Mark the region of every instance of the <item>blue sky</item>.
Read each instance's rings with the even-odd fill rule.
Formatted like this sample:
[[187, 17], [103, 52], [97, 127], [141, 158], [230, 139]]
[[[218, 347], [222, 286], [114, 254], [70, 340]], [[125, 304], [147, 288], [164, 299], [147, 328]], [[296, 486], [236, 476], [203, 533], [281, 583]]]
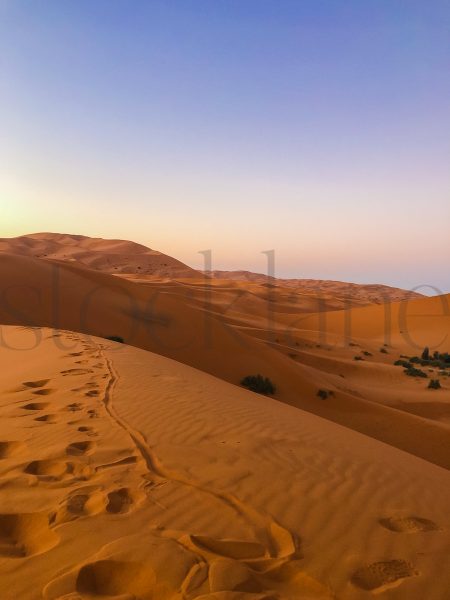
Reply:
[[337, 1], [240, 0], [168, 1], [83, 0], [49, 1], [0, 0], [0, 201], [3, 215], [0, 236], [47, 230], [132, 239], [165, 252], [195, 266], [200, 266], [199, 250], [212, 249], [214, 267], [265, 270], [264, 250], [275, 249], [277, 273], [281, 276], [327, 278], [366, 282], [380, 282], [408, 287], [429, 284], [450, 292], [448, 231], [450, 223], [450, 4], [446, 1], [357, 0]]

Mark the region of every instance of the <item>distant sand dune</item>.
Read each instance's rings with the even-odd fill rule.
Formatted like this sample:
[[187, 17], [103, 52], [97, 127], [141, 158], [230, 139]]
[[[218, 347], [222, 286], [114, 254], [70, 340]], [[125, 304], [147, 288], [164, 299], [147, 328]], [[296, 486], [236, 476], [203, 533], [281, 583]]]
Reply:
[[14, 238], [6, 238], [0, 239], [0, 252], [50, 260], [71, 261], [102, 272], [118, 274], [123, 273], [128, 273], [166, 277], [186, 277], [197, 276], [197, 272], [174, 258], [136, 243], [122, 240], [107, 240], [76, 235], [49, 233], [38, 233]]

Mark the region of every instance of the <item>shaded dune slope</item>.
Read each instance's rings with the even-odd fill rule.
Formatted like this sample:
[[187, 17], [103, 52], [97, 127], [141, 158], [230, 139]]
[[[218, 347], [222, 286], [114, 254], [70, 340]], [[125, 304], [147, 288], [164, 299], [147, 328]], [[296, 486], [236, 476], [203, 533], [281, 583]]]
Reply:
[[[270, 377], [277, 385], [276, 398], [381, 440], [443, 466], [450, 466], [449, 446], [450, 430], [447, 424], [435, 421], [366, 399], [340, 373], [340, 367], [348, 368], [348, 377], [355, 366], [348, 357], [338, 356], [339, 368], [330, 370], [326, 361], [311, 348], [305, 349], [304, 356], [293, 358], [283, 340], [275, 341], [273, 336], [298, 314], [277, 313], [271, 329], [251, 328], [251, 305], [230, 320], [230, 311], [221, 311], [214, 289], [199, 285], [190, 286], [177, 283], [142, 285], [90, 270], [75, 264], [0, 254], [0, 323], [62, 328], [100, 336], [119, 335], [129, 343], [185, 363], [236, 384], [244, 375], [260, 372]], [[378, 335], [374, 323], [384, 320], [384, 307], [374, 306], [355, 310], [355, 335]], [[289, 326], [289, 335], [302, 344], [312, 335], [316, 335], [317, 315], [302, 314], [297, 327]], [[346, 317], [341, 313], [333, 313], [333, 333], [339, 338], [339, 328]], [[325, 386], [335, 394], [323, 403], [317, 397], [317, 391]], [[439, 303], [439, 299], [426, 299], [417, 301], [433, 307]], [[398, 324], [391, 320], [392, 337], [398, 336]], [[386, 365], [385, 370], [392, 372], [394, 367]], [[440, 330], [448, 321], [441, 319]], [[423, 443], [416, 444], [419, 436]], [[264, 321], [261, 311], [260, 324]]]

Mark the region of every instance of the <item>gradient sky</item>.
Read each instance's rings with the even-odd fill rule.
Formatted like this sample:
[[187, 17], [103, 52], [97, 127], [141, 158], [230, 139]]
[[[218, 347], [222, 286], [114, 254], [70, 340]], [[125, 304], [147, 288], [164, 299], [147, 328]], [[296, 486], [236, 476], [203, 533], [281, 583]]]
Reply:
[[449, 0], [147, 0], [0, 0], [0, 237], [40, 231], [53, 231], [132, 239], [176, 257], [193, 266], [201, 266], [201, 250], [212, 248], [214, 268], [265, 270], [265, 250], [275, 249], [278, 276], [325, 278], [362, 282], [379, 282], [411, 288], [425, 283], [450, 292], [450, 9]]

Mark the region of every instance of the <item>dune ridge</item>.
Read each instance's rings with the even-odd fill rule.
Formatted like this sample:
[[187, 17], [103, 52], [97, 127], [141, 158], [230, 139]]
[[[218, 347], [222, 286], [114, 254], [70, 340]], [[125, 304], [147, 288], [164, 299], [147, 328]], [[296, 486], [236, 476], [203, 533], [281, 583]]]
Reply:
[[278, 286], [299, 291], [308, 294], [330, 294], [341, 299], [357, 301], [364, 303], [374, 303], [378, 304], [418, 298], [424, 296], [417, 292], [380, 284], [360, 284], [331, 280], [300, 278], [284, 278], [269, 276], [264, 274], [241, 270], [235, 271], [213, 270], [205, 273], [215, 279], [250, 282], [268, 286]]
[[140, 244], [125, 240], [96, 238], [80, 235], [41, 232], [16, 237], [0, 239], [0, 253], [20, 255], [49, 260], [68, 261], [103, 272], [117, 275], [142, 282], [158, 279], [211, 278], [217, 282], [223, 281], [255, 283], [263, 287], [276, 287], [288, 293], [293, 290], [297, 293], [337, 300], [339, 304], [351, 302], [361, 304], [382, 303], [422, 297], [420, 293], [378, 284], [368, 285], [334, 281], [303, 279], [283, 279], [246, 271], [221, 271], [217, 270], [205, 272], [196, 271], [174, 258]]
[[[289, 304], [283, 297], [269, 300], [255, 288], [235, 297], [235, 288], [210, 286], [203, 281], [138, 284], [68, 262], [49, 261], [0, 253], [0, 323], [61, 328], [100, 336], [119, 335], [128, 343], [177, 360], [237, 384], [246, 375], [259, 372], [271, 378], [277, 387], [276, 398], [412, 453], [442, 466], [449, 467], [450, 415], [450, 396], [448, 383], [442, 378], [442, 388], [433, 397], [423, 381], [407, 377], [393, 363], [404, 352], [417, 354], [417, 344], [442, 344], [450, 330], [447, 296], [355, 308], [351, 311], [336, 310], [314, 313], [308, 296], [303, 307], [297, 302]], [[408, 318], [409, 339], [401, 332], [403, 307], [412, 313]], [[332, 392], [325, 402], [316, 394], [324, 388]], [[357, 362], [353, 358], [364, 350], [371, 355]], [[386, 329], [386, 310], [391, 317]], [[351, 315], [351, 330], [347, 329]]]
[[44, 259], [73, 262], [103, 272], [117, 274], [126, 273], [148, 275], [159, 277], [187, 277], [198, 276], [196, 271], [179, 261], [160, 252], [134, 242], [122, 240], [108, 240], [101, 238], [93, 238], [81, 235], [50, 233], [43, 232], [25, 235], [14, 238], [0, 238], [0, 253], [5, 253]]

